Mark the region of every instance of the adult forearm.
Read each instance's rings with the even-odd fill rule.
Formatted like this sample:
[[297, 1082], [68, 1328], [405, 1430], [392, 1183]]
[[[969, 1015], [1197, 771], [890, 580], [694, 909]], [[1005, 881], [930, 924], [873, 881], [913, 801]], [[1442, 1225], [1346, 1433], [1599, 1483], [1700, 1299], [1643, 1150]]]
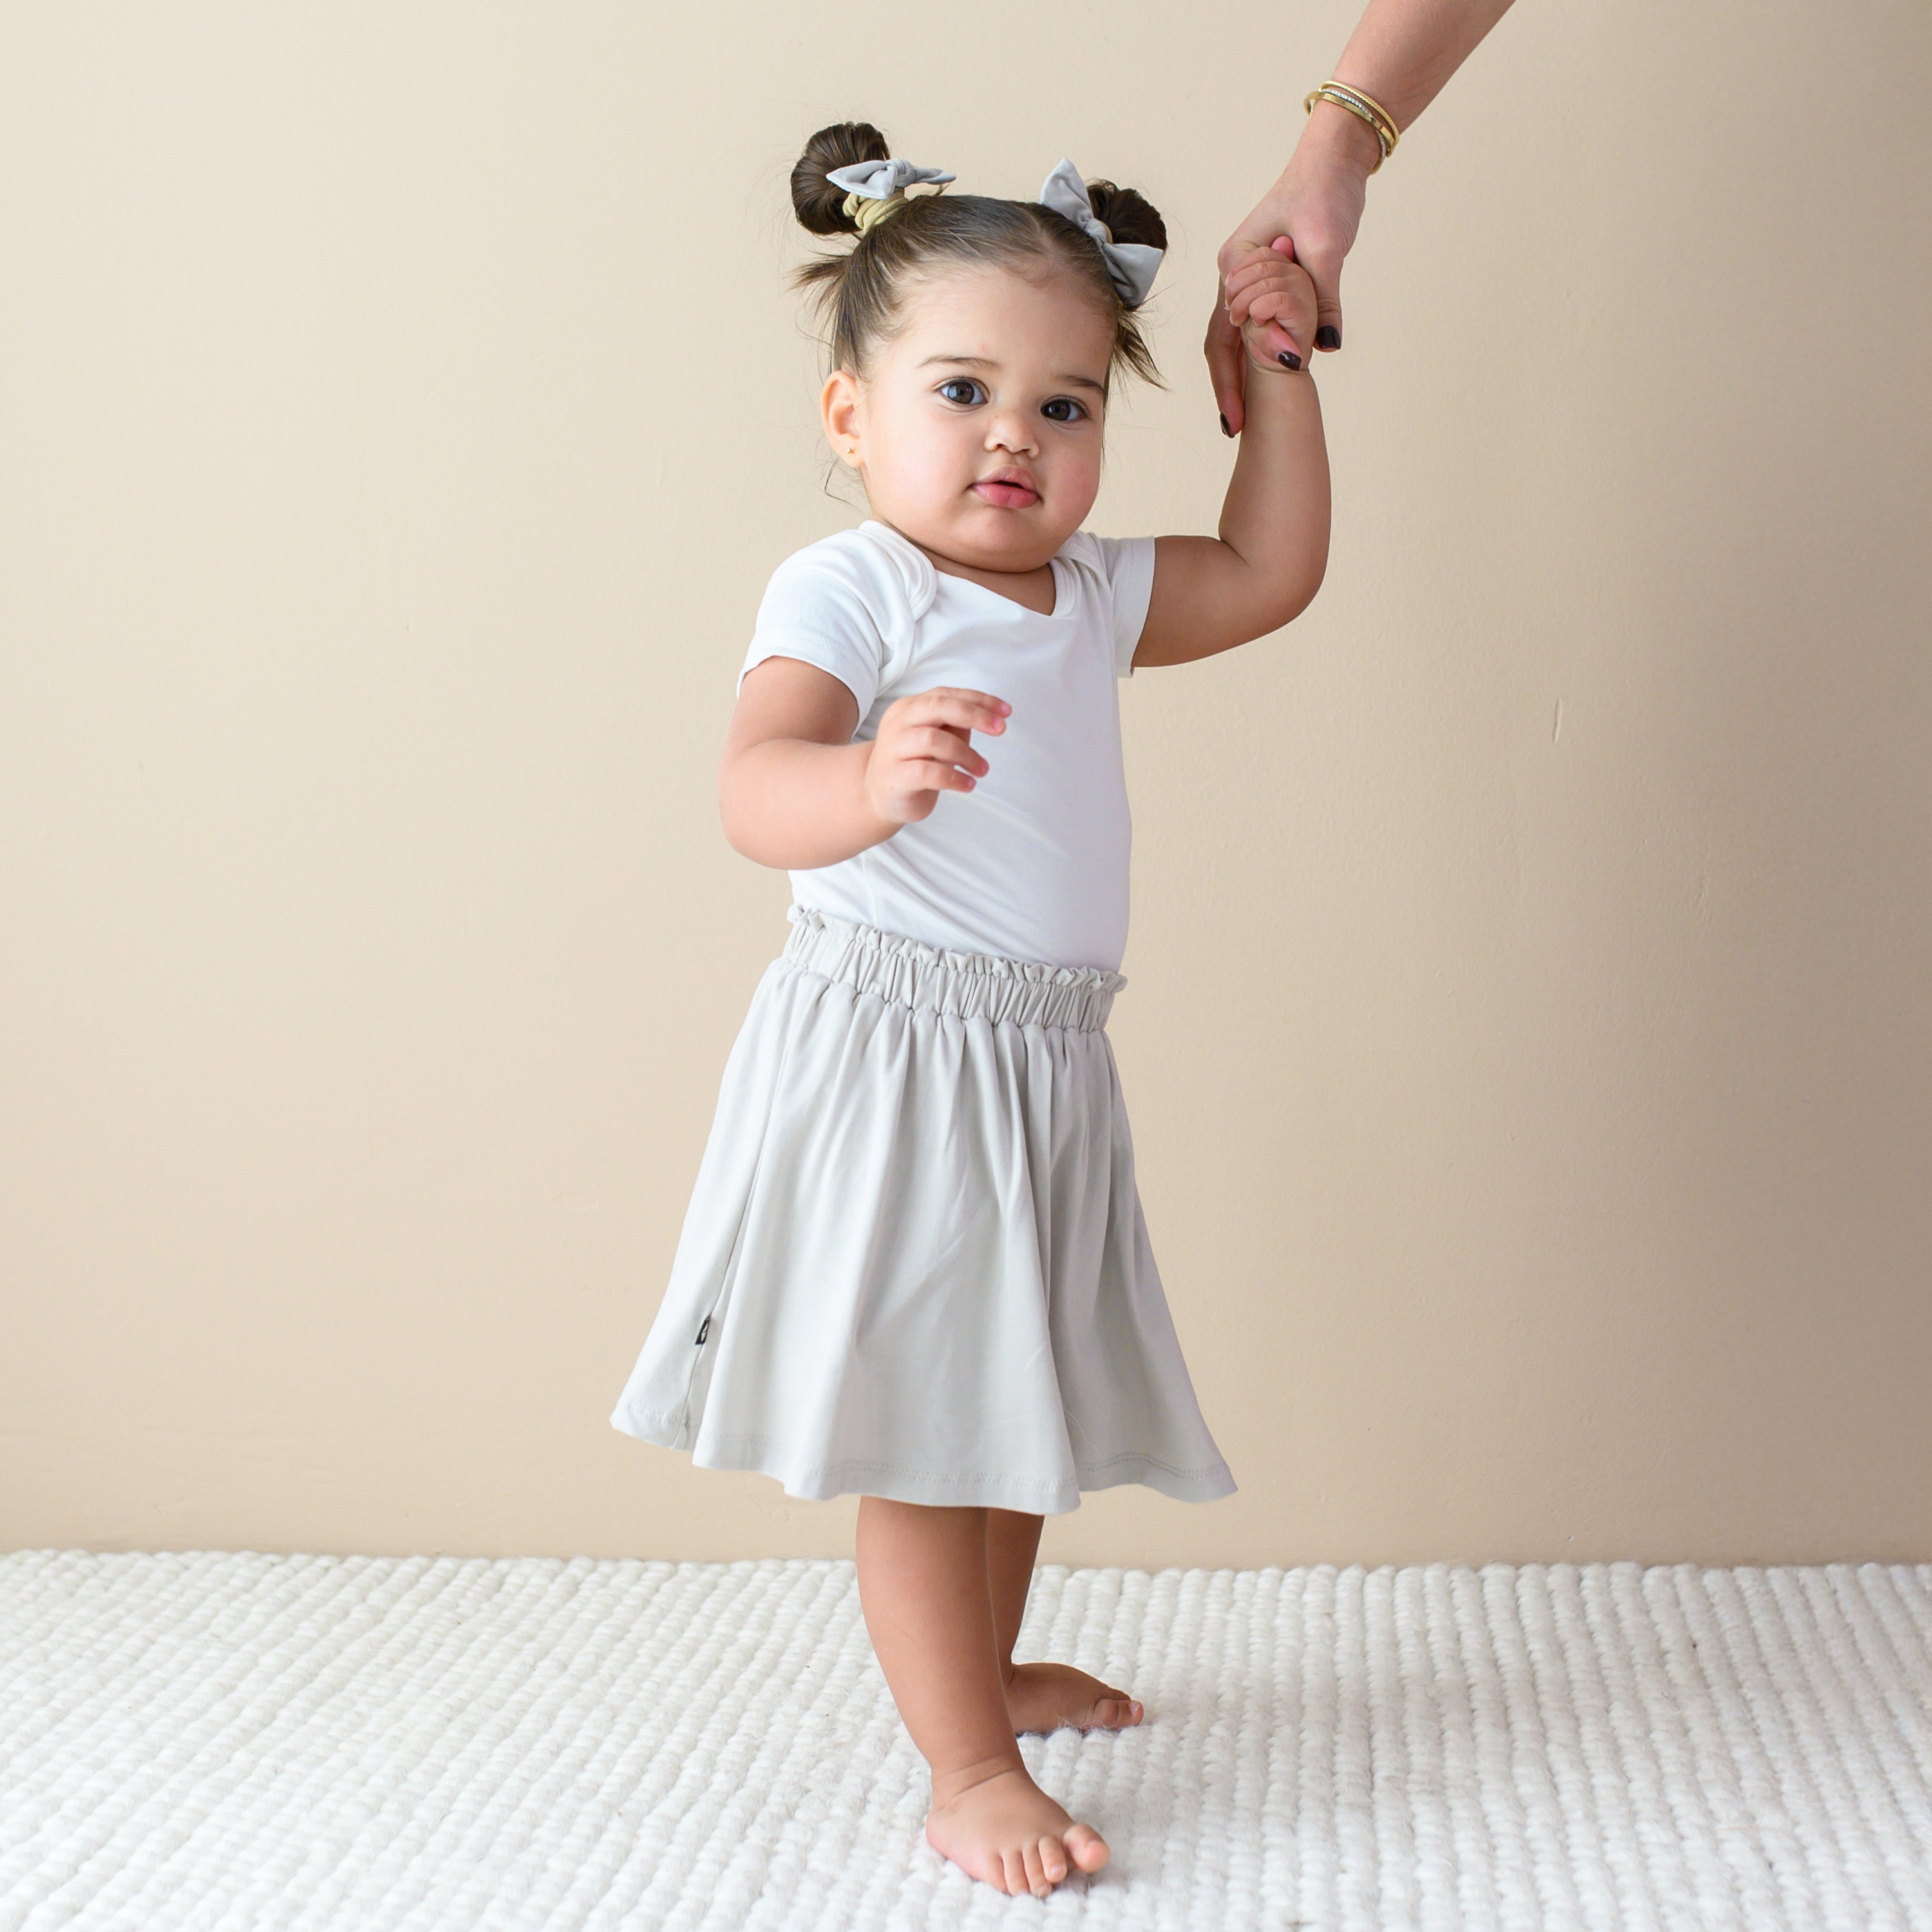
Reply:
[[[1223, 279], [1237, 268], [1245, 247], [1288, 236], [1316, 286], [1319, 321], [1312, 347], [1333, 352], [1342, 346], [1340, 274], [1362, 218], [1368, 176], [1382, 159], [1380, 144], [1371, 126], [1358, 115], [1326, 98], [1314, 103], [1282, 174], [1221, 248], [1218, 262]], [[1370, 0], [1331, 76], [1370, 96], [1390, 113], [1399, 132], [1409, 126], [1507, 9], [1510, 0]], [[1209, 320], [1204, 348], [1225, 430], [1232, 436], [1243, 430], [1246, 412], [1243, 352], [1236, 330], [1218, 305]], [[1268, 346], [1281, 348], [1279, 328], [1269, 326]]]
[[[1507, 10], [1511, 0], [1370, 0], [1333, 72], [1333, 79], [1365, 92], [1385, 109], [1401, 130], [1409, 126]], [[1354, 121], [1356, 117], [1331, 104], [1317, 103], [1314, 118]]]
[[788, 870], [804, 870], [836, 863], [890, 838], [900, 828], [874, 813], [866, 800], [863, 781], [872, 746], [868, 740], [837, 746], [795, 739], [773, 738], [749, 746], [729, 755], [720, 770], [720, 812], [728, 840], [736, 850], [760, 863]]

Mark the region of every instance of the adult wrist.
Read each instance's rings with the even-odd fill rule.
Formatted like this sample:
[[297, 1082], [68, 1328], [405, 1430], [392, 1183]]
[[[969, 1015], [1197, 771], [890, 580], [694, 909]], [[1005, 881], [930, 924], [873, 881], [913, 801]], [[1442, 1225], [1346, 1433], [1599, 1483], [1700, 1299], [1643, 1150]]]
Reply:
[[1313, 102], [1297, 148], [1298, 157], [1306, 148], [1326, 165], [1344, 167], [1364, 181], [1382, 158], [1381, 146], [1372, 128], [1358, 116], [1324, 97]]

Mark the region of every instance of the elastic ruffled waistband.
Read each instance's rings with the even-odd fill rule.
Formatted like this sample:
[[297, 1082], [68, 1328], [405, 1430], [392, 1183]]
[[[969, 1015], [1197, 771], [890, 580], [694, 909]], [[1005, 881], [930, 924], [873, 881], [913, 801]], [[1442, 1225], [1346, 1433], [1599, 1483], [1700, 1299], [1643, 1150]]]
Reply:
[[1104, 1028], [1114, 994], [1127, 983], [1124, 976], [1101, 968], [1064, 967], [943, 948], [865, 924], [849, 922], [794, 903], [787, 914], [792, 926], [782, 957], [801, 970], [834, 980], [898, 1004], [958, 1016], [1085, 1031]]

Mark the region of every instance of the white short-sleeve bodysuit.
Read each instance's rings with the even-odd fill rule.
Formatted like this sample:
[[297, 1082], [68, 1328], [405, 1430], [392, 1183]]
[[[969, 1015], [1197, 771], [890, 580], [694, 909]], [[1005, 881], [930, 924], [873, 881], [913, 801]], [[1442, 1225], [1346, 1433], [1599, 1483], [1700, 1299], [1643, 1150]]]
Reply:
[[971, 791], [943, 793], [931, 814], [849, 860], [790, 874], [794, 900], [819, 911], [958, 950], [1118, 970], [1127, 939], [1131, 831], [1114, 680], [1127, 674], [1148, 608], [1155, 565], [1153, 538], [1116, 540], [1076, 532], [1052, 561], [1058, 596], [1052, 614], [1039, 614], [973, 580], [938, 571], [918, 547], [883, 523], [871, 520], [796, 552], [772, 577], [740, 676], [775, 654], [810, 662], [848, 685], [860, 708], [855, 739], [874, 738], [884, 711], [898, 698], [940, 686], [967, 687], [1004, 699], [1012, 707], [1004, 733], [973, 736], [990, 768]]

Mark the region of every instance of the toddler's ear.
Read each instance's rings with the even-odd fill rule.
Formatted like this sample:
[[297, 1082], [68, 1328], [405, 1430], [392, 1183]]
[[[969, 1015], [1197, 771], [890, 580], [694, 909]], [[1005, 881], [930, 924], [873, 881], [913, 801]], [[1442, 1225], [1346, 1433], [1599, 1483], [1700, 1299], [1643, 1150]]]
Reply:
[[857, 384], [851, 371], [838, 368], [829, 375], [820, 392], [822, 428], [835, 452], [849, 465], [855, 463], [857, 425]]

